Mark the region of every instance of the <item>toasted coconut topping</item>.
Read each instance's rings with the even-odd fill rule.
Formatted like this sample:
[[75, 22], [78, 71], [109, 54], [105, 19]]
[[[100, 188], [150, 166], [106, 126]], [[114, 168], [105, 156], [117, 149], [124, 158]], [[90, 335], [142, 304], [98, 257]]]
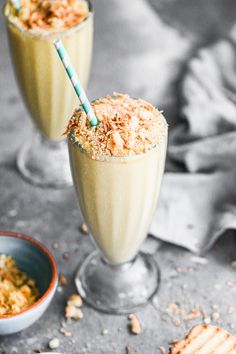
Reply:
[[154, 106], [141, 99], [133, 99], [126, 95], [114, 93], [112, 97], [108, 96], [104, 98], [99, 99], [92, 103], [92, 107], [99, 122], [98, 126], [92, 127], [89, 122], [85, 112], [80, 109], [74, 112], [73, 116], [70, 120], [66, 132], [69, 136], [72, 143], [77, 143], [83, 149], [92, 155], [92, 157], [98, 159], [102, 156], [125, 156], [144, 153], [160, 144], [166, 136], [167, 132], [167, 123], [161, 112], [157, 110]]
[[34, 30], [59, 31], [64, 29], [68, 29], [77, 25], [81, 23], [87, 16], [89, 12], [88, 3], [84, 0], [21, 0], [21, 7], [19, 11], [20, 12], [16, 12], [11, 2], [9, 1], [11, 20], [15, 23], [24, 28], [28, 30]]

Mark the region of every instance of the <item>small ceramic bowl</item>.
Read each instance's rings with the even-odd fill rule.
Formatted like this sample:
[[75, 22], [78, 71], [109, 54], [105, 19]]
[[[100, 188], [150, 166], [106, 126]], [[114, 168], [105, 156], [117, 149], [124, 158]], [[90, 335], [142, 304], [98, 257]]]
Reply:
[[15, 260], [19, 268], [36, 281], [36, 285], [40, 294], [39, 301], [18, 313], [7, 315], [0, 315], [0, 335], [5, 335], [15, 333], [24, 329], [33, 324], [37, 320], [38, 320], [45, 311], [52, 299], [55, 293], [58, 279], [57, 272], [57, 267], [53, 257], [46, 247], [39, 242], [25, 235], [11, 232], [6, 232], [0, 231], [0, 254], [4, 254], [11, 255]]

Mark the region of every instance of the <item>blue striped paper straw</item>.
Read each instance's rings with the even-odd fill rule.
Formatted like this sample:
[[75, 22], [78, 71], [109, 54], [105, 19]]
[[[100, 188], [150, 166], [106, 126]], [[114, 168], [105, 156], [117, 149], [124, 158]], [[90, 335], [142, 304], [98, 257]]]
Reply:
[[20, 0], [12, 0], [12, 3], [15, 10], [18, 11], [20, 10], [21, 6]]
[[78, 77], [72, 64], [68, 54], [65, 49], [60, 39], [55, 39], [54, 42], [55, 47], [62, 62], [71, 81], [75, 91], [87, 116], [91, 125], [94, 126], [98, 125], [98, 121], [92, 108], [87, 97], [83, 88], [82, 87]]

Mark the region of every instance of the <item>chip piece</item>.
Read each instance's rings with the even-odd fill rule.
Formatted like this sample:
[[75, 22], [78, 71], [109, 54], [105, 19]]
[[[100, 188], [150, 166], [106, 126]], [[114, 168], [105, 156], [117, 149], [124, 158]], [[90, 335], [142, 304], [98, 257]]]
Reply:
[[191, 330], [187, 335], [184, 340], [178, 341], [170, 350], [170, 354], [236, 354], [236, 339], [233, 335], [219, 327], [216, 327], [209, 324], [202, 324], [194, 327]]

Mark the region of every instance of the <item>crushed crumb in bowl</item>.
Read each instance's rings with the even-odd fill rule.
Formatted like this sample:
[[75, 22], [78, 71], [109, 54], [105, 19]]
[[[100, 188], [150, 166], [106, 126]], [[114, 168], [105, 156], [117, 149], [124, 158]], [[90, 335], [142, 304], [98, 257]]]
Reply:
[[36, 287], [35, 281], [26, 274], [19, 269], [15, 261], [10, 255], [0, 254], [0, 316], [14, 314], [19, 312], [25, 309], [35, 303], [39, 298], [39, 293]]

